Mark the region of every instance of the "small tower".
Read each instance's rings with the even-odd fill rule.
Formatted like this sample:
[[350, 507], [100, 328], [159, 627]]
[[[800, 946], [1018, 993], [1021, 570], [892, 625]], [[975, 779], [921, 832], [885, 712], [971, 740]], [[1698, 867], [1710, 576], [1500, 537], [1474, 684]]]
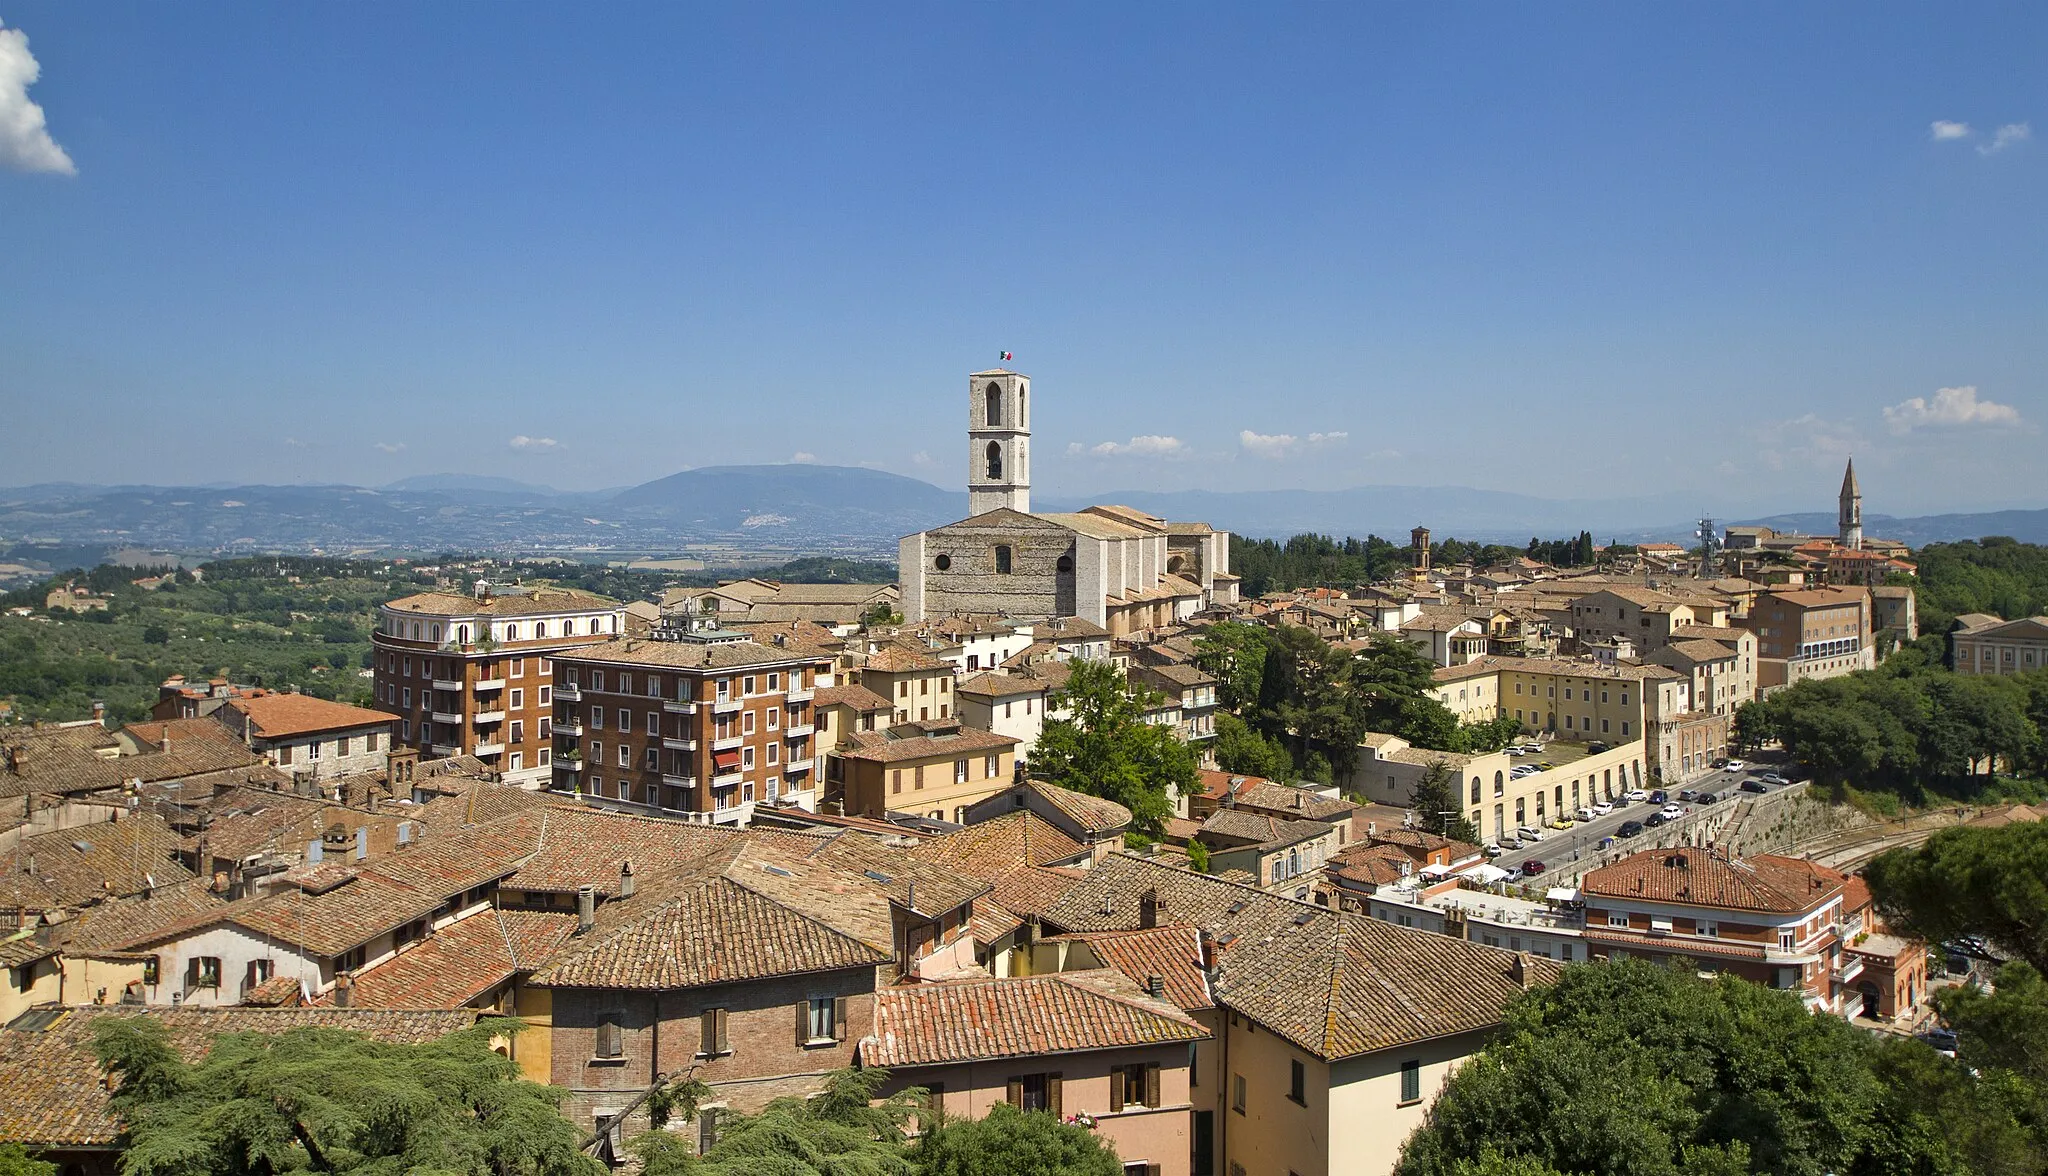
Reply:
[[1431, 551], [1431, 533], [1427, 527], [1418, 526], [1411, 531], [1411, 578], [1417, 581], [1428, 580], [1430, 571]]
[[978, 372], [970, 376], [969, 469], [970, 517], [1004, 507], [1027, 513], [1030, 509], [1028, 376], [1001, 369]]
[[1862, 519], [1862, 496], [1851, 458], [1848, 463], [1839, 498], [1838, 525], [1838, 541], [1841, 546], [1854, 550], [1861, 550], [1863, 542]]

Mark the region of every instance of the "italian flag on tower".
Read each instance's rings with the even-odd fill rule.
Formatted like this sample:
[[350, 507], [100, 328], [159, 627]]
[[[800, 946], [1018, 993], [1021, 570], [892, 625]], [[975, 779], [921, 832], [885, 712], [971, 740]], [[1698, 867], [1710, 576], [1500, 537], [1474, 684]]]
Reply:
[[1013, 359], [1013, 353], [1006, 350], [999, 353], [999, 361], [1009, 361]]

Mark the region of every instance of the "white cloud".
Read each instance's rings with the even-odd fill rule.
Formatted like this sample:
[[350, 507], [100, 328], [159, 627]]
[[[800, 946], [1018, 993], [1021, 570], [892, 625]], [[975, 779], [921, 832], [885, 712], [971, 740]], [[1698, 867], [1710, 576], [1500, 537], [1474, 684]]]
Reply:
[[1343, 431], [1313, 432], [1304, 437], [1291, 434], [1261, 434], [1249, 429], [1240, 430], [1239, 439], [1241, 447], [1254, 456], [1270, 460], [1275, 460], [1292, 455], [1304, 449], [1311, 449], [1340, 443], [1348, 439], [1348, 433]]
[[27, 89], [40, 77], [40, 65], [30, 52], [27, 36], [20, 30], [0, 27], [0, 165], [24, 171], [76, 175], [75, 163], [48, 133], [43, 109], [28, 98]]
[[915, 453], [911, 459], [912, 464], [921, 468], [933, 467], [937, 464], [928, 451], [920, 450]]
[[1901, 435], [1923, 428], [1952, 428], [1978, 426], [2014, 426], [2021, 422], [2020, 414], [2014, 406], [1980, 399], [1974, 385], [1939, 389], [1932, 398], [1914, 397], [1883, 409], [1884, 419], [1893, 432]]
[[1798, 417], [1769, 423], [1753, 431], [1755, 457], [1768, 469], [1800, 468], [1817, 464], [1831, 465], [1857, 454], [1869, 455], [1877, 449], [1853, 424], [1823, 418], [1812, 412]]
[[1186, 445], [1177, 437], [1158, 435], [1133, 436], [1128, 442], [1104, 441], [1089, 447], [1078, 442], [1069, 444], [1066, 452], [1070, 455], [1090, 455], [1102, 457], [1119, 456], [1169, 456], [1185, 453]]
[[818, 460], [814, 454], [807, 451], [797, 451], [789, 459], [790, 464], [815, 464]]
[[1944, 120], [1936, 120], [1931, 124], [1930, 136], [1933, 141], [1948, 141], [1968, 138], [1973, 132], [1967, 123]]
[[1991, 142], [1977, 147], [1980, 154], [1989, 155], [2002, 151], [2015, 144], [2028, 140], [2031, 136], [2030, 124], [2025, 123], [2015, 123], [2001, 126], [1994, 132]]
[[305, 449], [310, 448], [310, 443], [297, 437], [288, 437], [283, 440], [283, 443], [286, 447], [296, 449]]
[[513, 449], [547, 451], [560, 448], [561, 444], [557, 440], [547, 437], [534, 437], [521, 434], [513, 437], [507, 442]]
[[387, 454], [396, 454], [407, 448], [406, 444], [402, 442], [378, 442], [373, 444], [373, 448]]

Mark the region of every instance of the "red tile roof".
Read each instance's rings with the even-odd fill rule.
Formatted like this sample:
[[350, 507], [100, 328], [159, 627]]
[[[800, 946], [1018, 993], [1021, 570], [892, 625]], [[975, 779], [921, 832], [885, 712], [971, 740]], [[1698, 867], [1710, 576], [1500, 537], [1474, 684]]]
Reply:
[[877, 991], [873, 1031], [859, 1046], [862, 1064], [883, 1067], [915, 1066], [1134, 1047], [1205, 1039], [1210, 1033], [1177, 1007], [1147, 996], [1116, 971], [1105, 969], [1002, 979], [979, 979], [893, 987]]
[[1721, 852], [1699, 846], [1643, 851], [1584, 875], [1580, 890], [1588, 898], [1641, 899], [1727, 909], [1791, 915], [1809, 911], [1844, 891], [1849, 875], [1803, 859], [1766, 855], [1732, 859]]
[[1186, 1011], [1213, 1008], [1215, 1003], [1202, 969], [1197, 929], [1185, 923], [1147, 929], [1089, 932], [1046, 937], [1045, 943], [1068, 940], [1087, 943], [1104, 965], [1113, 968], [1141, 987], [1154, 975], [1162, 979], [1165, 998]]
[[[383, 1009], [458, 1009], [520, 972], [538, 968], [576, 929], [576, 914], [490, 910], [474, 914], [436, 932], [423, 943], [353, 977], [352, 1007]], [[333, 1005], [331, 991], [316, 1003]]]
[[370, 726], [390, 727], [396, 720], [390, 714], [300, 694], [266, 694], [229, 700], [225, 706], [247, 716], [257, 738], [276, 739], [308, 734], [351, 731]]

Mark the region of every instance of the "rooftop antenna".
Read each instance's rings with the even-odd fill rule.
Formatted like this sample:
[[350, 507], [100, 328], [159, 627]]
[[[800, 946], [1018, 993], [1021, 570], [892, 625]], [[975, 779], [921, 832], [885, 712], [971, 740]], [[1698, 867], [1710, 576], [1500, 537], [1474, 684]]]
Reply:
[[1726, 545], [1713, 517], [1703, 517], [1699, 521], [1695, 534], [1701, 541], [1701, 573], [1705, 573], [1709, 567], [1718, 567], [1720, 556]]

